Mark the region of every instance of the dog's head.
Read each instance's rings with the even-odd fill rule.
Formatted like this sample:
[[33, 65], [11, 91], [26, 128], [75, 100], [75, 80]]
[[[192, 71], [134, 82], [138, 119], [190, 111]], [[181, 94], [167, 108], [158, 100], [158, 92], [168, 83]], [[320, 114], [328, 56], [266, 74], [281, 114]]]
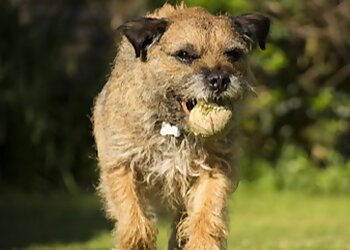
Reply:
[[218, 16], [212, 15], [202, 8], [186, 8], [182, 6], [175, 8], [167, 5], [147, 17], [125, 23], [120, 29], [134, 49], [135, 55], [142, 63], [148, 73], [148, 76], [154, 84], [152, 94], [156, 93], [160, 107], [159, 116], [167, 122], [188, 129], [188, 118], [197, 103], [212, 103], [219, 106], [229, 106], [251, 88], [249, 84], [250, 76], [250, 70], [247, 61], [247, 56], [252, 47], [257, 44], [264, 50], [270, 23], [268, 18], [259, 14], [249, 14], [237, 16], [222, 15]]

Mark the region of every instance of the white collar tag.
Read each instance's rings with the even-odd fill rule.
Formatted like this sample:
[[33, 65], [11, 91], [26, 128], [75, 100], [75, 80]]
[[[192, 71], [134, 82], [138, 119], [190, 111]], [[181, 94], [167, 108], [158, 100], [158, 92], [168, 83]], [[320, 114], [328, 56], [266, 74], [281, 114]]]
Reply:
[[163, 136], [168, 136], [168, 135], [176, 137], [176, 138], [180, 136], [181, 134], [180, 129], [176, 126], [174, 124], [174, 126], [169, 123], [165, 122], [163, 122], [160, 130], [160, 134]]

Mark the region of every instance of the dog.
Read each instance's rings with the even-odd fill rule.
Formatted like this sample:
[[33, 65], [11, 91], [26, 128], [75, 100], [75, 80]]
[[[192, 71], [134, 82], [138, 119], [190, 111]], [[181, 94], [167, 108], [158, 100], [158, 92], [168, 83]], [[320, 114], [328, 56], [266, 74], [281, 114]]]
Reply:
[[260, 14], [248, 14], [236, 16], [224, 15], [214, 16], [201, 7], [188, 8], [183, 4], [175, 6], [167, 4], [142, 18], [126, 22], [118, 30], [123, 34], [111, 74], [105, 86], [96, 99], [93, 110], [93, 130], [97, 148], [100, 171], [100, 180], [98, 190], [104, 200], [107, 216], [116, 223], [115, 234], [117, 249], [146, 250], [156, 249], [156, 237], [157, 231], [154, 221], [154, 207], [164, 203], [174, 214], [173, 230], [169, 242], [168, 249], [203, 250], [218, 250], [226, 247], [225, 205], [229, 195], [235, 188], [237, 181], [236, 171], [233, 164], [237, 105], [245, 94], [253, 90], [251, 83], [253, 77], [247, 59], [249, 51], [257, 44], [264, 50], [270, 23], [268, 18]]

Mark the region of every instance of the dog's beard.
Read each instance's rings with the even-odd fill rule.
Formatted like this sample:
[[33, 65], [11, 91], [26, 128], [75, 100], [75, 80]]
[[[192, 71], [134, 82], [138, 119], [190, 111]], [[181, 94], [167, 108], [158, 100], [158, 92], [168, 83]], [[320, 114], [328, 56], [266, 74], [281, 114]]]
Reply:
[[244, 76], [238, 75], [231, 75], [229, 83], [227, 89], [217, 94], [210, 89], [205, 82], [205, 76], [202, 74], [194, 74], [187, 78], [182, 85], [182, 89], [178, 95], [182, 102], [182, 106], [185, 112], [185, 113], [189, 114], [191, 110], [195, 107], [198, 102], [210, 103], [214, 103], [220, 106], [231, 106], [238, 100], [242, 99], [244, 95], [247, 91], [255, 93], [253, 87], [249, 83]]
[[[163, 116], [165, 119], [161, 122], [166, 122], [177, 126], [181, 129], [187, 129], [197, 134], [204, 134], [197, 131], [205, 131], [206, 136], [221, 134], [222, 130], [217, 127], [227, 128], [230, 127], [225, 123], [230, 123], [235, 102], [242, 98], [247, 90], [249, 91], [253, 91], [253, 89], [245, 79], [243, 76], [231, 75], [229, 84], [225, 90], [219, 93], [215, 93], [209, 88], [205, 82], [205, 76], [202, 74], [195, 74], [187, 77], [178, 90], [172, 89], [171, 94], [167, 94], [166, 107], [167, 105], [167, 114]], [[195, 128], [200, 125], [200, 130]], [[209, 120], [210, 125], [206, 124]], [[204, 113], [202, 108], [206, 109]], [[195, 127], [192, 123], [197, 124]]]

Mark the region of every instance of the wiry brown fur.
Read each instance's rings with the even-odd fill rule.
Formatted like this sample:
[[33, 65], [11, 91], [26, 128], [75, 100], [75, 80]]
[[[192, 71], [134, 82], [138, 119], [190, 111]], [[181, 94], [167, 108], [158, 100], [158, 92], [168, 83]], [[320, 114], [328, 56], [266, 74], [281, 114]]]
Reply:
[[[93, 113], [94, 133], [97, 145], [100, 170], [100, 180], [99, 191], [105, 201], [108, 216], [119, 224], [115, 230], [118, 249], [155, 249], [156, 229], [151, 219], [151, 201], [158, 197], [176, 213], [179, 219], [176, 223], [169, 249], [204, 250], [222, 249], [227, 230], [223, 218], [223, 210], [229, 193], [233, 188], [232, 148], [235, 134], [231, 131], [226, 138], [215, 140], [207, 140], [197, 137], [187, 129], [187, 119], [180, 106], [175, 100], [175, 96], [180, 94], [182, 98], [193, 97], [207, 99], [210, 93], [202, 87], [203, 81], [200, 71], [204, 68], [210, 70], [216, 67], [227, 68], [233, 72], [238, 72], [231, 80], [231, 84], [222, 96], [237, 100], [249, 87], [250, 72], [245, 58], [234, 64], [228, 62], [224, 55], [226, 47], [239, 47], [243, 52], [248, 52], [248, 45], [231, 26], [227, 16], [214, 16], [201, 8], [187, 8], [183, 5], [176, 7], [166, 5], [148, 16], [154, 18], [166, 18], [170, 24], [158, 42], [148, 48], [146, 61], [136, 58], [133, 48], [128, 40], [123, 37], [111, 76], [96, 101]], [[189, 67], [178, 62], [171, 56], [185, 42], [193, 44], [202, 57]], [[174, 123], [182, 129], [182, 137], [160, 136], [159, 131], [163, 121]]]

